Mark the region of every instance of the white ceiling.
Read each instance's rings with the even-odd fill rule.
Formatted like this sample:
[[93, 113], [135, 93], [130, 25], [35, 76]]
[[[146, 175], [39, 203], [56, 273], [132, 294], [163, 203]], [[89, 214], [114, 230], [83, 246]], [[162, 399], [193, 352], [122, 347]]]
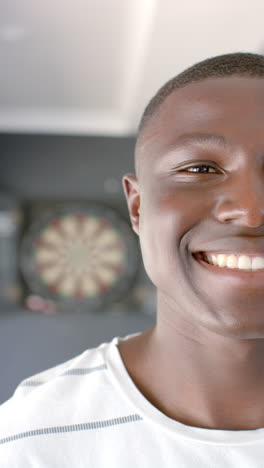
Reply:
[[135, 133], [141, 113], [153, 93], [167, 80], [192, 64], [213, 55], [237, 51], [264, 52], [264, 38], [263, 30], [264, 0], [137, 0], [0, 0], [0, 131], [80, 134], [91, 135], [131, 135]]

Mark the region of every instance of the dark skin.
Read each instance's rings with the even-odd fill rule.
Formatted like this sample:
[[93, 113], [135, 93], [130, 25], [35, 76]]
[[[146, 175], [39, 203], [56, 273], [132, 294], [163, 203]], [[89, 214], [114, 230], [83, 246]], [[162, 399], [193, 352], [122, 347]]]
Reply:
[[[210, 270], [195, 259], [192, 252], [200, 251], [264, 255], [264, 79], [233, 76], [224, 78], [213, 78], [187, 85], [168, 96], [155, 115], [148, 123], [137, 149], [139, 164], [136, 175], [127, 173], [123, 178], [123, 185], [128, 205], [132, 227], [139, 237], [146, 272], [157, 288], [157, 322], [152, 328], [119, 344], [120, 353], [129, 374], [141, 393], [157, 408], [169, 417], [190, 426], [213, 429], [232, 430], [250, 430], [264, 427], [264, 270], [252, 273], [223, 269], [217, 266]], [[226, 142], [215, 140], [193, 142], [180, 139], [185, 134], [211, 134], [224, 137]], [[207, 166], [198, 172], [193, 172], [197, 165]]]

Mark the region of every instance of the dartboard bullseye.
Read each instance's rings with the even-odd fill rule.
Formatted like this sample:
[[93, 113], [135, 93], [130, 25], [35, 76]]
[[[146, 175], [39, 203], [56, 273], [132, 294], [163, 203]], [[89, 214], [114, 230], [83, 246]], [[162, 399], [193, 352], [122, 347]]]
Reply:
[[39, 294], [47, 298], [59, 301], [82, 301], [86, 306], [99, 307], [115, 300], [128, 288], [136, 273], [138, 260], [138, 249], [130, 228], [114, 211], [101, 205], [75, 206], [59, 207], [54, 211], [45, 214], [34, 223], [24, 237], [21, 248], [21, 270], [25, 280], [33, 294]]

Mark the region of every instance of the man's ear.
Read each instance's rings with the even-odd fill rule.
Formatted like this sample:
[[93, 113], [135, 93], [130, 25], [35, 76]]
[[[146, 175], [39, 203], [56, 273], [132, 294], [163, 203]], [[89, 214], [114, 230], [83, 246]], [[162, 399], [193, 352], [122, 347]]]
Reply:
[[139, 225], [140, 207], [140, 203], [139, 186], [137, 178], [134, 174], [125, 174], [122, 179], [123, 188], [126, 198], [129, 211], [129, 214], [133, 230], [139, 235]]

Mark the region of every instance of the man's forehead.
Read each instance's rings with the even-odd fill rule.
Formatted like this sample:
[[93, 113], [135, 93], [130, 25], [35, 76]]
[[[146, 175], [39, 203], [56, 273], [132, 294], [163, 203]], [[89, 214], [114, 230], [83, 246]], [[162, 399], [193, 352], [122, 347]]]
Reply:
[[[232, 129], [240, 126], [246, 130], [251, 126], [257, 129], [259, 127], [263, 132], [264, 124], [264, 78], [232, 76], [221, 78], [213, 78], [189, 84], [184, 87], [172, 92], [163, 102], [147, 124], [145, 130], [138, 142], [136, 149], [136, 165], [139, 169], [140, 162], [146, 154], [152, 153], [153, 155], [161, 153], [164, 148], [188, 144], [192, 141], [214, 143], [223, 146], [232, 143], [232, 137], [228, 135], [232, 133]], [[216, 130], [221, 127], [227, 134], [219, 137]]]
[[213, 78], [189, 84], [184, 87], [172, 92], [163, 102], [152, 117], [146, 127], [142, 141], [151, 143], [161, 137], [171, 128], [177, 133], [181, 133], [185, 127], [191, 132], [196, 130], [199, 131], [199, 126], [205, 124], [209, 124], [216, 120], [226, 118], [228, 113], [235, 112], [242, 118], [241, 111], [243, 107], [247, 109], [247, 113], [251, 111], [258, 112], [260, 116], [264, 113], [264, 78], [258, 78], [235, 76], [221, 78]]
[[164, 101], [160, 106], [160, 111], [183, 111], [189, 108], [196, 109], [194, 108], [209, 110], [213, 107], [222, 103], [222, 97], [232, 97], [232, 100], [239, 99], [240, 102], [247, 101], [249, 97], [252, 103], [257, 96], [258, 99], [261, 94], [264, 101], [264, 78], [247, 77], [237, 76], [229, 76], [231, 77], [211, 78], [189, 84], [172, 92]]

